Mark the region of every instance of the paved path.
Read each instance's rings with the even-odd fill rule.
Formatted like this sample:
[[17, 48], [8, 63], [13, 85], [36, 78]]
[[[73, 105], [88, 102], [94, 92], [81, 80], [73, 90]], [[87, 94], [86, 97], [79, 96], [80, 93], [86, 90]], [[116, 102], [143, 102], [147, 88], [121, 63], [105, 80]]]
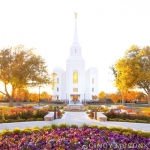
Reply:
[[113, 126], [118, 127], [120, 126], [126, 128], [131, 128], [137, 130], [149, 131], [150, 133], [150, 124], [138, 123], [119, 122], [111, 122], [113, 121], [102, 122], [92, 119], [90, 119], [86, 113], [87, 112], [65, 112], [65, 113], [61, 119], [57, 119], [52, 121], [43, 121], [25, 122], [8, 123], [4, 123], [0, 124], [0, 132], [4, 129], [9, 129], [11, 130], [15, 128], [15, 127], [19, 127], [19, 128], [23, 129], [27, 127], [32, 127], [30, 128], [37, 126], [41, 127], [53, 124], [57, 124], [66, 123], [70, 125], [73, 124], [81, 125], [85, 123], [90, 125], [95, 124], [102, 126], [106, 126], [108, 127]]

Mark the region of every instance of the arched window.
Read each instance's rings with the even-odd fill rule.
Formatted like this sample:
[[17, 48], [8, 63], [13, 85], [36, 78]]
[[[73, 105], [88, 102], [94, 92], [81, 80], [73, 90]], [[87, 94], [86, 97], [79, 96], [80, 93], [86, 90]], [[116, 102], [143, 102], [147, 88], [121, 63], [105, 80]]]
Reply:
[[78, 83], [78, 74], [79, 73], [75, 72], [73, 74], [73, 83]]

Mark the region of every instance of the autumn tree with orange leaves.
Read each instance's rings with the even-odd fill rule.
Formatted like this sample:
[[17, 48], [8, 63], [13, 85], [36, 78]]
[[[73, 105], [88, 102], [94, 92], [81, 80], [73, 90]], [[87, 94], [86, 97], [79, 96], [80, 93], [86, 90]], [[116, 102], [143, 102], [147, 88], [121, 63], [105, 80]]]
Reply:
[[98, 98], [103, 101], [105, 101], [106, 97], [106, 93], [103, 91], [102, 91], [98, 94]]
[[109, 95], [109, 98], [114, 102], [115, 106], [116, 104], [121, 98], [121, 96], [119, 94], [113, 93]]
[[125, 52], [124, 56], [117, 61], [112, 68], [115, 78], [115, 85], [121, 93], [121, 94], [125, 92], [129, 91], [135, 88], [139, 88], [145, 90], [143, 91], [147, 94], [148, 100], [148, 105], [150, 108], [150, 46], [142, 47], [138, 47], [140, 46], [133, 45]]
[[[0, 93], [4, 95], [8, 98], [9, 102], [9, 106], [13, 106], [14, 97], [16, 90], [25, 88], [29, 86], [33, 86], [35, 87], [42, 84], [51, 84], [51, 79], [49, 74], [48, 73], [47, 67], [45, 61], [41, 56], [34, 54], [34, 48], [28, 48], [23, 45], [18, 45], [14, 47], [6, 47], [1, 49], [0, 52], [0, 80], [3, 84], [4, 90], [0, 90]], [[11, 93], [8, 89], [8, 86], [11, 86]]]

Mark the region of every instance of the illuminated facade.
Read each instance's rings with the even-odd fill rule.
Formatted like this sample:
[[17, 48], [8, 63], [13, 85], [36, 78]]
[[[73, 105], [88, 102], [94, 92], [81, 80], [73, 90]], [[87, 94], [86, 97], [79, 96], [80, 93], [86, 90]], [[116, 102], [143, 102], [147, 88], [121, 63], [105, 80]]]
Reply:
[[89, 68], [86, 72], [85, 69], [85, 62], [82, 56], [81, 51], [81, 47], [78, 42], [77, 29], [77, 14], [75, 14], [75, 22], [74, 39], [73, 43], [71, 46], [70, 51], [70, 55], [66, 62], [66, 71], [65, 71], [58, 67], [53, 70], [57, 75], [55, 81], [59, 81], [60, 82], [56, 84], [53, 91], [53, 95], [58, 98], [56, 99], [62, 100], [67, 99], [70, 101], [72, 101], [75, 96], [79, 101], [85, 100], [83, 99], [88, 99], [88, 100], [92, 99], [92, 96], [97, 95], [98, 95], [98, 70], [94, 67]]

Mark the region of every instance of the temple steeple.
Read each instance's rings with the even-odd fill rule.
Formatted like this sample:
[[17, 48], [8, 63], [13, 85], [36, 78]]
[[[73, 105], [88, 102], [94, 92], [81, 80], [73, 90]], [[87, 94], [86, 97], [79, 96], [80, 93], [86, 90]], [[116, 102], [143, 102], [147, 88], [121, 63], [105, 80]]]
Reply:
[[74, 39], [73, 43], [75, 44], [79, 43], [78, 42], [77, 29], [77, 13], [75, 11], [75, 24], [74, 35]]
[[70, 49], [70, 56], [76, 56], [76, 58], [77, 60], [80, 56], [81, 58], [81, 48], [78, 42], [77, 29], [77, 13], [73, 13], [75, 14], [75, 22], [74, 35], [74, 39]]

